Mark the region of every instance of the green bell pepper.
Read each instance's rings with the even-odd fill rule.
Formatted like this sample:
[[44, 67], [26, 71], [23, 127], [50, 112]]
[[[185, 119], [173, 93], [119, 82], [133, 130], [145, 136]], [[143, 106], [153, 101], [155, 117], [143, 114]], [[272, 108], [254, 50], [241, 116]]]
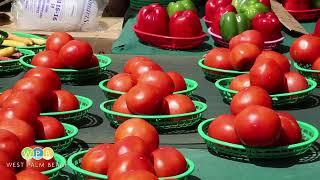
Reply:
[[193, 0], [179, 0], [181, 1], [174, 2], [170, 2], [167, 7], [167, 11], [169, 16], [171, 16], [177, 12], [181, 11], [190, 10], [196, 11], [196, 7], [192, 1]]
[[238, 13], [243, 13], [250, 19], [254, 18], [257, 14], [262, 13], [264, 13], [269, 12], [269, 8], [262, 3], [258, 0], [233, 0], [233, 4], [236, 8]]
[[244, 31], [249, 30], [251, 27], [251, 23], [249, 18], [244, 14], [237, 14], [233, 12], [228, 12], [221, 17], [220, 22], [220, 26], [221, 34], [224, 40], [229, 41], [235, 36], [239, 34]]
[[4, 31], [1, 31], [0, 29], [0, 46], [4, 40], [8, 37], [8, 33]]
[[320, 8], [320, 0], [312, 0], [312, 8]]

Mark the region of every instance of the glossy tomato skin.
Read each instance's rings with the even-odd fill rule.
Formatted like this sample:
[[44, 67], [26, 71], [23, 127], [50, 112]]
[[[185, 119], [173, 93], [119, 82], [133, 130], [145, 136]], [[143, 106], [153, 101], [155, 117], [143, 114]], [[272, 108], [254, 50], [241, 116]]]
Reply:
[[187, 89], [187, 86], [184, 78], [180, 73], [171, 71], [172, 72], [167, 72], [167, 74], [172, 80], [174, 84], [174, 92], [185, 90]]
[[162, 147], [152, 152], [152, 155], [154, 167], [156, 174], [159, 177], [168, 177], [178, 175], [186, 171], [187, 167], [187, 163], [182, 153], [177, 150], [176, 148], [170, 147]]
[[156, 71], [163, 71], [163, 70], [160, 65], [154, 62], [150, 61], [145, 61], [137, 63], [134, 67], [136, 68], [131, 70], [133, 78], [135, 78], [137, 80], [139, 79], [142, 74], [143, 76], [143, 74], [153, 70]]
[[29, 112], [33, 111], [37, 113], [38, 115], [41, 111], [41, 107], [37, 99], [31, 94], [27, 92], [19, 91], [18, 92], [14, 92], [2, 103], [2, 107], [3, 109], [8, 108], [21, 108], [19, 107], [27, 108], [31, 111]]
[[205, 58], [204, 65], [215, 68], [229, 70], [233, 69], [232, 64], [231, 66], [231, 61], [230, 50], [226, 48], [214, 48], [207, 54]]
[[193, 102], [188, 96], [180, 94], [174, 94], [165, 97], [162, 104], [162, 113], [165, 114], [173, 115], [174, 114], [181, 114], [193, 112], [197, 109], [196, 108]]
[[117, 91], [124, 92], [128, 92], [136, 83], [134, 79], [131, 74], [125, 73], [121, 73], [112, 77], [108, 82], [106, 86], [108, 88]]
[[53, 109], [52, 110], [56, 112], [61, 112], [73, 110], [79, 109], [80, 105], [79, 106], [79, 102], [76, 96], [70, 92], [66, 90], [57, 90], [59, 91], [54, 91], [55, 96], [57, 99], [56, 103], [53, 105]]
[[287, 145], [293, 144], [301, 142], [302, 138], [301, 129], [298, 123], [294, 117], [287, 113], [283, 112], [279, 112], [277, 113], [281, 121], [281, 127], [280, 140], [280, 145], [286, 146]]
[[200, 35], [203, 33], [202, 28], [199, 17], [197, 15], [194, 11], [190, 10], [186, 10], [186, 11], [177, 12], [172, 16], [170, 17], [169, 28], [170, 36], [175, 37], [195, 37]]
[[[319, 59], [318, 57], [314, 63], [313, 62], [312, 69], [315, 70], [319, 70], [320, 72], [320, 56]], [[0, 102], [1, 104], [1, 100]]]
[[284, 73], [289, 72], [290, 70], [290, 66], [289, 59], [284, 55], [274, 51], [264, 51], [257, 57], [256, 61], [260, 61], [260, 59], [271, 59], [277, 63], [281, 68]]
[[115, 178], [109, 180], [158, 180], [158, 176], [157, 178], [155, 175], [148, 171], [144, 170], [137, 170], [135, 171], [129, 171], [120, 175], [115, 177]]
[[135, 70], [138, 64], [146, 62], [150, 62], [156, 64], [153, 60], [147, 57], [141, 56], [137, 56], [133, 57], [127, 60], [127, 61], [124, 66], [123, 71], [125, 73], [132, 74]]
[[146, 84], [139, 84], [134, 87], [130, 89], [130, 90], [127, 94], [126, 101], [129, 111], [135, 114], [144, 114], [149, 115], [154, 114], [158, 114], [163, 100], [163, 95], [159, 90], [159, 89], [153, 86]]
[[59, 57], [65, 66], [69, 68], [76, 69], [83, 69], [88, 68], [90, 67], [91, 59], [92, 61], [93, 52], [92, 48], [90, 44], [84, 41], [72, 40], [62, 47], [59, 53]]
[[3, 92], [2, 93], [1, 95], [0, 93], [0, 108], [1, 108], [4, 101], [11, 95], [12, 91], [12, 89], [8, 89]]
[[114, 103], [112, 107], [112, 111], [123, 113], [128, 114], [132, 114], [129, 110], [127, 106], [126, 99], [127, 95], [125, 94], [124, 94], [120, 96]]
[[288, 92], [294, 92], [303, 90], [308, 88], [308, 83], [305, 77], [300, 74], [296, 72], [287, 72], [285, 75], [285, 91]]
[[146, 157], [149, 157], [151, 152], [150, 153], [149, 149], [146, 144], [140, 137], [136, 136], [128, 136], [115, 143], [113, 151], [112, 159], [115, 159], [120, 156], [127, 153], [133, 152], [138, 153]]
[[222, 114], [224, 115], [220, 115], [213, 120], [210, 124], [208, 130], [208, 136], [222, 141], [231, 143], [236, 144], [241, 144], [240, 140], [237, 135], [235, 131], [234, 125], [235, 121], [235, 117], [234, 115]]
[[229, 86], [230, 89], [237, 91], [241, 91], [246, 89], [250, 87], [250, 76], [247, 74], [242, 74], [244, 75], [240, 75], [234, 78], [231, 82]]
[[118, 142], [122, 139], [129, 136], [137, 136], [141, 138], [146, 144], [149, 149], [149, 152], [151, 152], [159, 147], [159, 136], [157, 130], [150, 124], [146, 121], [141, 119], [134, 118], [128, 120], [123, 123], [116, 129], [114, 138], [116, 143]]
[[0, 111], [0, 116], [2, 120], [8, 120], [19, 119], [26, 122], [27, 123], [32, 126], [36, 120], [39, 114], [40, 113], [35, 112], [32, 107], [27, 106], [23, 104], [21, 104], [13, 108], [2, 108]]
[[252, 86], [250, 87], [237, 93], [233, 98], [230, 105], [230, 111], [235, 115], [239, 113], [249, 106], [252, 105], [258, 105], [270, 108], [272, 108], [272, 100], [268, 92], [261, 88], [256, 86]]
[[310, 35], [304, 35], [300, 37], [293, 42], [290, 49], [290, 54], [293, 60], [299, 63], [306, 64], [313, 64], [315, 60], [319, 57], [320, 57], [320, 51], [318, 50], [320, 46], [320, 37], [318, 37]]
[[67, 33], [65, 32], [53, 32], [48, 38], [46, 42], [46, 50], [50, 50], [54, 51], [58, 53], [63, 46], [70, 41], [73, 40], [73, 37]]
[[0, 165], [0, 173], [1, 171], [0, 175], [0, 179], [7, 180], [16, 180], [16, 177], [14, 172], [10, 169], [3, 165]]
[[33, 57], [31, 63], [32, 65], [40, 67], [53, 68], [60, 69], [65, 67], [61, 60], [58, 56], [58, 53], [54, 51], [43, 51], [41, 52], [40, 52]]
[[[46, 160], [42, 158], [40, 160], [36, 160], [32, 158], [33, 159], [27, 160], [26, 161], [26, 165], [25, 169], [30, 169], [35, 170], [40, 172], [49, 170], [55, 167], [56, 167], [56, 163], [54, 158], [50, 159], [51, 160]], [[39, 148], [43, 149], [44, 147], [39, 146], [35, 145], [34, 146], [30, 146], [30, 148], [35, 149], [35, 148]]]
[[34, 127], [36, 132], [36, 135], [37, 139], [41, 140], [48, 139], [56, 139], [65, 136], [65, 131], [64, 127], [60, 121], [59, 121], [55, 118], [47, 116], [39, 116], [37, 119], [37, 120]]
[[8, 163], [9, 164], [13, 162], [13, 159], [9, 156], [5, 153], [7, 152], [1, 151], [0, 152], [0, 165], [6, 166], [7, 167], [13, 170], [14, 170], [14, 168], [8, 167]]
[[262, 33], [256, 30], [247, 30], [232, 38], [229, 43], [229, 48], [232, 49], [237, 45], [243, 43], [250, 43], [255, 45], [261, 50], [263, 50], [264, 46], [264, 38]]
[[174, 83], [170, 76], [165, 73], [166, 72], [158, 71], [154, 71], [152, 70], [141, 75], [138, 80], [138, 84], [147, 84], [154, 87], [158, 88], [163, 96], [164, 97], [168, 95], [173, 93], [175, 86], [174, 88]]
[[93, 55], [91, 59], [90, 64], [88, 68], [92, 68], [100, 66], [99, 65], [99, 60], [96, 55]]
[[88, 171], [101, 174], [107, 174], [111, 161], [111, 157], [113, 157], [112, 151], [114, 147], [114, 145], [112, 144], [101, 144], [89, 150], [84, 156], [81, 163], [82, 168]]
[[22, 149], [21, 144], [17, 136], [11, 132], [4, 129], [0, 129], [0, 151], [5, 152], [7, 156], [11, 158], [13, 160], [17, 160], [19, 157]]
[[29, 169], [25, 170], [24, 170], [16, 174], [16, 176], [17, 180], [49, 180], [49, 178], [40, 172], [35, 170]]
[[255, 62], [256, 58], [261, 52], [261, 51], [256, 45], [248, 43], [243, 43], [236, 45], [231, 51], [231, 64], [235, 70], [248, 70], [252, 67]]
[[57, 90], [61, 89], [61, 82], [60, 78], [57, 73], [50, 69], [48, 68], [39, 67], [32, 69], [27, 72], [24, 76], [24, 78], [31, 77], [35, 77], [40, 79], [44, 81], [48, 81], [52, 87], [54, 89], [52, 90]]

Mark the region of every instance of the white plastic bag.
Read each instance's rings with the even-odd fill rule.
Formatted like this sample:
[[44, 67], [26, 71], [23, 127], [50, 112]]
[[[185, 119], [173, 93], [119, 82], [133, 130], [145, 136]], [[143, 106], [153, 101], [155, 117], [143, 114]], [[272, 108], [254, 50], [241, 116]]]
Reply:
[[99, 18], [100, 18], [104, 9], [108, 3], [108, 0], [15, 0], [12, 5], [12, 13], [14, 16], [14, 20], [16, 24], [19, 29], [28, 30], [58, 31], [92, 31], [97, 30]]

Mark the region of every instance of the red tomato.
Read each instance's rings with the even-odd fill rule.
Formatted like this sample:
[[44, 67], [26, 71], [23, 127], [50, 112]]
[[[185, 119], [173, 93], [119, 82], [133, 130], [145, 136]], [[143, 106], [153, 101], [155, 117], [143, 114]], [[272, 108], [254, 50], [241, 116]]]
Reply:
[[60, 69], [58, 68], [63, 68], [65, 67], [61, 60], [58, 56], [58, 53], [54, 51], [43, 51], [41, 52], [40, 52], [33, 57], [31, 63], [32, 65], [40, 67], [53, 68]]
[[278, 112], [278, 115], [281, 121], [281, 127], [280, 140], [280, 144], [284, 146], [287, 145], [298, 143], [302, 140], [302, 137], [301, 130], [298, 123], [294, 117], [287, 113], [283, 112]]
[[290, 49], [290, 54], [293, 60], [294, 60], [299, 63], [308, 64], [313, 64], [315, 60], [319, 57], [320, 57], [320, 50], [319, 52], [320, 45], [320, 38], [315, 36], [309, 35], [304, 35], [300, 37], [293, 42]]
[[8, 89], [6, 90], [1, 94], [0, 95], [0, 107], [2, 107], [3, 102], [11, 95], [12, 91], [12, 89]]
[[177, 175], [181, 174], [186, 171], [187, 167], [187, 163], [182, 153], [177, 150], [176, 148], [172, 147], [162, 147], [152, 152], [152, 155], [154, 167], [156, 174], [159, 177], [168, 177]]
[[19, 119], [26, 122], [27, 123], [32, 126], [36, 120], [39, 113], [35, 112], [32, 107], [23, 104], [19, 104], [13, 108], [2, 108], [0, 111], [0, 116], [2, 120], [8, 120]]
[[259, 86], [263, 88], [270, 93], [277, 93], [282, 91], [285, 83], [285, 78], [284, 73], [281, 68], [276, 62], [271, 59], [259, 59], [261, 60], [257, 61], [251, 69], [249, 74], [250, 78], [250, 82], [252, 86]]
[[129, 111], [135, 114], [155, 114], [159, 113], [163, 99], [163, 96], [159, 89], [153, 86], [146, 84], [138, 84], [130, 90], [127, 94], [126, 101]]
[[93, 55], [89, 66], [88, 68], [98, 67], [99, 65], [99, 58], [98, 60], [97, 56]]
[[149, 149], [144, 141], [140, 137], [136, 136], [128, 136], [115, 143], [114, 150], [113, 148], [114, 152], [112, 154], [112, 159], [115, 159], [120, 156], [124, 154], [134, 152], [142, 155], [146, 157], [149, 157], [151, 152], [150, 153]]
[[32, 69], [27, 72], [24, 76], [24, 78], [31, 77], [35, 77], [39, 78], [44, 81], [48, 81], [51, 86], [52, 86], [53, 90], [57, 90], [61, 89], [61, 82], [60, 78], [57, 73], [50, 69], [48, 68], [39, 67]]
[[62, 47], [59, 53], [59, 57], [63, 63], [64, 64], [69, 68], [76, 69], [84, 69], [90, 67], [91, 59], [92, 61], [93, 52], [92, 48], [90, 44], [84, 41], [72, 40]]
[[171, 114], [169, 115], [176, 114], [181, 114], [193, 112], [197, 109], [196, 108], [193, 102], [188, 96], [180, 94], [174, 94], [166, 97], [164, 99], [162, 106], [162, 113], [165, 114]]
[[125, 63], [123, 71], [126, 73], [132, 74], [135, 70], [138, 64], [146, 62], [152, 63], [156, 64], [153, 60], [147, 57], [141, 56], [136, 56], [132, 58], [131, 58]]
[[145, 73], [154, 70], [159, 71], [163, 71], [163, 70], [160, 65], [152, 61], [146, 61], [144, 60], [131, 65], [131, 68], [133, 69], [129, 69], [131, 73], [136, 80], [139, 79], [140, 76]]
[[88, 171], [100, 174], [107, 174], [111, 161], [111, 157], [113, 157], [112, 151], [114, 146], [113, 144], [101, 144], [89, 150], [84, 156], [81, 162], [81, 164], [82, 168]]
[[[41, 108], [39, 102], [35, 99], [33, 95], [27, 92], [22, 91], [18, 92], [20, 91], [16, 92], [14, 92], [3, 102], [2, 107], [3, 109], [8, 108], [15, 108], [19, 109], [21, 106], [21, 108], [25, 108], [31, 112], [37, 112], [35, 113], [40, 114], [41, 110]], [[34, 113], [30, 113], [32, 114]]]
[[35, 170], [29, 169], [25, 170], [24, 170], [16, 174], [16, 176], [17, 180], [49, 180], [49, 178], [40, 172]]
[[122, 139], [129, 136], [137, 136], [141, 138], [146, 144], [149, 149], [149, 152], [151, 152], [159, 147], [159, 136], [157, 130], [150, 124], [146, 121], [141, 119], [134, 118], [128, 120], [123, 123], [116, 129], [114, 138], [116, 143], [118, 142]]
[[9, 131], [8, 131], [4, 129], [0, 129], [0, 151], [5, 152], [7, 156], [14, 160], [17, 160], [19, 157], [22, 149], [21, 144], [17, 136]]
[[163, 95], [164, 97], [168, 95], [173, 93], [175, 86], [174, 88], [174, 83], [170, 76], [165, 73], [166, 72], [158, 71], [153, 71], [153, 70], [143, 74], [139, 77], [138, 82], [140, 84], [147, 84], [155, 87], [158, 88]]
[[108, 88], [117, 91], [124, 92], [128, 92], [136, 83], [134, 79], [131, 74], [125, 73], [121, 73], [112, 77], [108, 82], [106, 86]]
[[[0, 166], [0, 173], [1, 171], [0, 175], [0, 179], [3, 180], [16, 180], [16, 177], [13, 171], [5, 166], [1, 165]], [[32, 179], [35, 180], [37, 179]], [[21, 178], [20, 180], [22, 180]]]
[[285, 91], [288, 92], [294, 92], [303, 90], [308, 88], [308, 83], [305, 77], [300, 74], [296, 72], [287, 72], [285, 75]]
[[22, 146], [22, 148], [33, 145], [35, 141], [35, 133], [33, 129], [30, 125], [23, 121], [18, 119], [13, 119], [15, 120], [5, 121], [1, 121], [0, 119], [0, 129], [4, 129], [9, 131], [17, 136]]
[[250, 87], [250, 76], [247, 74], [242, 74], [244, 75], [240, 75], [234, 78], [231, 82], [229, 86], [230, 89], [237, 91], [241, 91], [246, 89], [246, 88]]
[[235, 131], [234, 126], [235, 120], [235, 116], [233, 115], [224, 114], [215, 118], [214, 121], [211, 122], [208, 129], [208, 136], [223, 141], [235, 144], [241, 144], [241, 143]]
[[243, 43], [236, 45], [231, 51], [230, 56], [231, 54], [231, 64], [235, 70], [248, 70], [252, 67], [255, 62], [256, 58], [261, 52], [261, 51], [256, 45], [248, 43]]
[[67, 43], [72, 40], [73, 40], [73, 37], [67, 33], [65, 32], [53, 32], [48, 38], [46, 42], [46, 49], [54, 51], [59, 52], [62, 47]]
[[6, 166], [7, 167], [13, 170], [14, 170], [14, 168], [10, 168], [9, 166], [13, 161], [13, 159], [9, 156], [8, 155], [6, 152], [2, 151], [0, 151], [0, 165]]
[[281, 122], [276, 112], [271, 109], [261, 106], [253, 105], [248, 107], [237, 115], [235, 119], [235, 129], [238, 136], [243, 144], [248, 146], [255, 147], [265, 147], [274, 145], [278, 140], [280, 136], [281, 128]]
[[70, 92], [66, 90], [57, 90], [59, 91], [54, 91], [55, 96], [57, 97], [57, 101], [56, 102], [53, 106], [53, 111], [57, 112], [61, 112], [73, 110], [79, 109], [80, 105], [79, 106], [79, 102], [76, 96]]
[[36, 137], [41, 140], [48, 139], [55, 139], [60, 138], [65, 136], [65, 130], [63, 124], [55, 118], [46, 116], [39, 116], [35, 124]]
[[[313, 62], [312, 69], [315, 70], [319, 70], [320, 72], [320, 56], [319, 59], [318, 57], [314, 63]], [[0, 99], [0, 103], [1, 105], [1, 101]], [[1, 96], [0, 95], [0, 97], [1, 97]]]
[[187, 89], [187, 86], [184, 78], [180, 73], [174, 72], [167, 72], [167, 76], [168, 74], [169, 76], [172, 80], [174, 84], [174, 92], [185, 90]]
[[257, 105], [264, 106], [270, 108], [272, 108], [272, 100], [268, 92], [261, 88], [256, 86], [252, 86], [250, 87], [237, 93], [233, 98], [230, 105], [230, 111], [235, 115], [239, 113], [249, 106], [252, 105]]
[[155, 175], [148, 171], [144, 170], [136, 170], [134, 171], [129, 171], [125, 173], [121, 174], [120, 175], [115, 177], [114, 179], [109, 179], [112, 180], [158, 180], [158, 176], [157, 178]]
[[264, 51], [257, 57], [256, 61], [260, 61], [260, 59], [271, 59], [275, 61], [281, 68], [284, 73], [290, 71], [290, 64], [288, 58], [282, 54], [279, 53], [274, 51]]
[[126, 99], [127, 95], [125, 94], [123, 95], [121, 95], [114, 103], [112, 107], [112, 111], [123, 113], [128, 114], [132, 114], [129, 110], [127, 106]]
[[131, 153], [127, 153], [120, 156], [116, 159], [111, 164], [108, 170], [108, 175], [112, 180], [112, 178], [124, 173], [135, 170], [144, 170], [154, 173], [154, 170], [150, 161], [148, 158], [138, 153], [130, 152]]
[[[36, 160], [33, 158], [29, 160], [26, 160], [26, 165], [25, 169], [30, 169], [35, 170], [40, 172], [49, 170], [55, 168], [57, 164], [54, 158], [50, 159], [51, 160], [46, 160], [42, 158], [40, 160]], [[33, 149], [38, 148], [43, 149], [43, 147], [35, 145], [33, 146], [31, 146], [29, 147]]]
[[243, 43], [250, 43], [255, 45], [261, 50], [263, 50], [264, 46], [264, 37], [262, 33], [256, 30], [247, 30], [232, 38], [229, 43], [229, 48], [232, 49], [237, 45]]
[[229, 70], [233, 69], [232, 64], [231, 66], [231, 61], [230, 50], [226, 48], [215, 48], [210, 51], [209, 52], [205, 57], [204, 65], [215, 68]]
[[185, 10], [187, 11], [183, 11], [177, 12], [173, 15], [170, 17], [169, 28], [169, 32], [170, 36], [175, 37], [195, 37], [200, 35], [203, 33], [201, 24], [200, 20], [198, 16], [194, 11], [190, 10]]

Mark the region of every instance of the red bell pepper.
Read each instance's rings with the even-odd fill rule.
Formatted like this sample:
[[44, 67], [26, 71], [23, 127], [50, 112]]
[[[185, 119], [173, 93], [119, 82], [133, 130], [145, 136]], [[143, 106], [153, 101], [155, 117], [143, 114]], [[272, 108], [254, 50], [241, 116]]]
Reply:
[[145, 6], [142, 8], [140, 10], [137, 17], [137, 21], [136, 28], [142, 31], [149, 33], [161, 35], [168, 35], [169, 33], [169, 17], [165, 8], [164, 8], [160, 5], [156, 3], [157, 4], [152, 4], [148, 6]]
[[212, 21], [215, 19], [215, 15], [214, 17], [215, 12], [219, 7], [223, 7], [229, 5], [231, 5], [232, 1], [233, 0], [209, 0], [206, 2], [205, 11], [205, 15], [207, 20]]
[[282, 3], [285, 8], [285, 9], [290, 10], [306, 10], [312, 8], [310, 7], [311, 5], [311, 0], [283, 0]]
[[252, 28], [261, 32], [264, 36], [266, 41], [273, 40], [280, 38], [281, 36], [282, 25], [278, 18], [275, 14], [274, 12], [269, 12], [267, 13], [261, 13], [256, 15], [252, 20]]
[[236, 11], [235, 7], [231, 5], [226, 5], [228, 6], [222, 6], [218, 8], [215, 12], [214, 17], [215, 17], [212, 22], [211, 27], [211, 31], [216, 34], [219, 35], [221, 35], [220, 26], [219, 27], [221, 17], [225, 14], [229, 12], [236, 12]]
[[264, 4], [264, 5], [270, 9], [271, 9], [271, 4], [270, 0], [259, 0], [260, 2]]
[[320, 37], [320, 17], [316, 24], [314, 31], [314, 35]]
[[202, 28], [200, 20], [198, 16], [195, 12], [191, 10], [186, 10], [188, 11], [177, 12], [172, 16], [170, 18], [169, 28], [170, 32], [170, 36], [175, 37], [194, 37], [203, 34]]

